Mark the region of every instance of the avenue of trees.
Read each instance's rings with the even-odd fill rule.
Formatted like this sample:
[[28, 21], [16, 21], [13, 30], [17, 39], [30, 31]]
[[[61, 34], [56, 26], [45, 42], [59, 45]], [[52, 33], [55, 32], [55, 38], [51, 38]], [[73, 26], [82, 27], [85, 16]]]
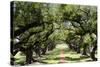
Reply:
[[40, 3], [26, 2], [22, 2], [14, 1], [16, 2], [11, 2], [11, 46], [11, 65], [14, 65], [15, 58], [14, 57], [17, 53], [18, 52], [20, 51], [24, 53], [26, 57], [26, 61], [25, 64], [31, 64], [32, 62], [39, 61], [38, 59], [36, 60], [33, 56], [33, 52], [35, 52], [35, 54], [37, 57], [41, 57], [41, 55], [45, 55], [48, 51], [52, 51], [55, 47], [56, 45], [59, 41], [63, 41], [68, 45], [69, 49], [70, 49], [79, 53], [83, 55], [90, 56], [93, 61], [97, 61], [97, 55], [96, 57], [97, 51], [97, 8], [96, 6], [74, 5], [61, 4], [45, 3]]

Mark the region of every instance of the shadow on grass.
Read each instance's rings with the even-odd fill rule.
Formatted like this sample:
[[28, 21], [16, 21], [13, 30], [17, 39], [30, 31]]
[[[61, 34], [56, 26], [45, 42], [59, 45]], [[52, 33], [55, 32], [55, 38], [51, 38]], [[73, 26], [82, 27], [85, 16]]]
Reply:
[[[69, 57], [65, 57], [64, 60], [72, 61], [76, 61], [81, 59], [79, 58], [75, 58]], [[54, 60], [60, 60], [62, 58], [58, 57], [56, 58], [52, 59]]]
[[[82, 56], [78, 58], [69, 57], [65, 57], [64, 59], [70, 61], [79, 61], [90, 57], [88, 56]], [[46, 58], [42, 60], [51, 60], [49, 59], [56, 60], [60, 60], [62, 58], [58, 57], [54, 57], [56, 58]]]
[[88, 56], [80, 56], [79, 58], [67, 57], [65, 57], [65, 60], [75, 61], [79, 61], [90, 57]]

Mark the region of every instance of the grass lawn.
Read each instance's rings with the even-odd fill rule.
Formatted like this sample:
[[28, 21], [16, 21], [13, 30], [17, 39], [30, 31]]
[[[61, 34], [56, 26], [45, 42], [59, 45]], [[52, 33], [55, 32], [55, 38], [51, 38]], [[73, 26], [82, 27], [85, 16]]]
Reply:
[[61, 51], [63, 48], [63, 57], [64, 57], [63, 61], [66, 63], [79, 62], [83, 62], [88, 60], [92, 60], [90, 58], [85, 56], [81, 56], [81, 54], [77, 54], [77, 53], [69, 49], [66, 44], [59, 44], [61, 45], [58, 44], [54, 50], [49, 52], [47, 52], [49, 53], [43, 56], [42, 57], [41, 59], [43, 60], [41, 61], [47, 64], [55, 64], [60, 63], [61, 59]]
[[[53, 51], [48, 51], [46, 55], [42, 55], [41, 59], [41, 63], [44, 64], [56, 64], [61, 63], [61, 59], [62, 61], [61, 56], [62, 56], [61, 52], [63, 49], [63, 59], [64, 63], [68, 63], [79, 62], [83, 62], [88, 60], [92, 60], [90, 58], [85, 56], [81, 56], [81, 54], [78, 54], [74, 51], [70, 50], [66, 44], [58, 44], [55, 49], [51, 50]], [[16, 59], [15, 63], [18, 64], [23, 64], [21, 63], [25, 62], [25, 55], [24, 55], [20, 52], [19, 51], [15, 57]]]

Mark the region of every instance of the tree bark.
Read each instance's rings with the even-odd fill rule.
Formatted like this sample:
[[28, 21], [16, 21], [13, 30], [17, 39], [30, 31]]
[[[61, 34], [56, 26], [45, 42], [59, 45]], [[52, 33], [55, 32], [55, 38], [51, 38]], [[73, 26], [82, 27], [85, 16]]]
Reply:
[[80, 46], [78, 44], [77, 49], [77, 53], [80, 53]]
[[93, 49], [92, 50], [91, 55], [90, 55], [93, 61], [97, 61], [97, 58], [95, 56], [95, 52], [97, 49], [97, 45], [94, 45]]
[[83, 47], [83, 54], [81, 55], [87, 55], [86, 51], [87, 45], [88, 44], [84, 44]]
[[47, 50], [47, 45], [43, 48], [42, 49], [42, 54], [45, 55]]
[[26, 53], [26, 64], [31, 64], [32, 60], [33, 60], [32, 55], [33, 55], [32, 48], [31, 46], [27, 48]]

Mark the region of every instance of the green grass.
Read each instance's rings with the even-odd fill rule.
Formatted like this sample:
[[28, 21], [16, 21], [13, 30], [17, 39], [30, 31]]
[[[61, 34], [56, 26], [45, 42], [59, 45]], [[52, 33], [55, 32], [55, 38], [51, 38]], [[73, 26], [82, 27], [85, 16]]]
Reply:
[[[72, 50], [68, 49], [68, 47], [64, 44], [63, 45], [58, 45], [58, 46], [56, 46], [56, 48], [52, 51], [49, 52], [49, 54], [45, 55], [41, 58], [42, 59], [42, 62], [47, 63], [47, 64], [56, 64], [59, 63], [61, 59], [60, 57], [61, 55], [60, 54], [61, 54], [61, 51], [63, 49], [64, 50], [64, 61], [68, 63], [70, 62], [70, 63], [73, 63], [73, 62], [83, 62], [89, 59], [90, 60], [90, 58], [89, 57], [83, 56], [81, 57], [81, 54], [77, 54], [76, 52], [72, 51]], [[43, 58], [43, 59], [42, 58]]]
[[16, 61], [15, 60], [15, 64], [22, 64], [20, 65], [24, 64], [25, 60], [25, 55], [21, 52], [19, 51], [14, 57]]
[[[91, 57], [85, 56], [81, 56], [81, 54], [77, 54], [77, 53], [69, 49], [66, 44], [60, 44], [62, 45], [57, 45], [56, 48], [51, 51], [48, 51], [46, 55], [42, 55], [41, 60], [41, 62], [39, 63], [46, 64], [56, 64], [60, 63], [61, 59], [61, 51], [63, 48], [64, 58], [64, 62], [67, 63], [79, 62], [83, 62], [91, 59], [89, 58]], [[18, 55], [15, 56], [16, 60], [15, 63], [18, 64], [23, 64], [25, 61], [25, 55], [24, 55], [20, 52], [16, 54]]]

